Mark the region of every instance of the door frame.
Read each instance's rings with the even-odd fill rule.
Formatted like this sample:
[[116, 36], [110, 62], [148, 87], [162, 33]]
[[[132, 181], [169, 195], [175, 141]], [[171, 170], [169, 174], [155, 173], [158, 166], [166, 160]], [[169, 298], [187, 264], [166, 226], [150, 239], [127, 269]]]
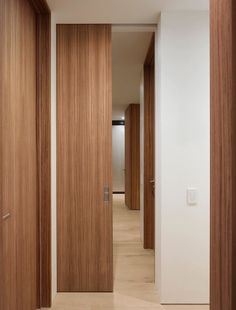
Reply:
[[234, 0], [210, 0], [211, 66], [211, 166], [211, 216], [210, 220], [211, 232], [211, 249], [210, 268], [211, 272], [210, 281], [210, 292], [211, 310], [236, 310], [236, 199], [236, 102], [236, 5]]
[[[37, 220], [38, 224], [36, 228], [37, 236], [37, 256], [36, 269], [37, 303], [37, 308], [46, 307], [51, 307], [51, 173], [50, 169], [51, 163], [51, 87], [51, 12], [47, 4], [46, 0], [24, 0], [29, 2], [35, 12], [36, 16], [36, 78], [37, 82], [36, 89], [36, 119], [37, 175]], [[2, 282], [0, 276], [0, 309], [2, 305]], [[3, 272], [2, 268], [2, 252], [0, 247], [0, 272]], [[4, 13], [3, 6], [5, 1], [0, 1], [0, 12]], [[2, 229], [0, 229], [0, 241], [2, 244]], [[2, 26], [2, 18], [0, 18], [0, 29]], [[0, 204], [0, 214], [2, 217], [2, 209]], [[1, 48], [0, 50], [0, 58], [1, 56]]]
[[37, 102], [37, 116], [36, 120], [37, 132], [37, 153], [38, 199], [38, 221], [37, 234], [38, 242], [37, 249], [38, 253], [37, 272], [37, 304], [38, 308], [51, 306], [51, 12], [46, 0], [28, 0], [32, 5], [36, 13], [37, 43]]

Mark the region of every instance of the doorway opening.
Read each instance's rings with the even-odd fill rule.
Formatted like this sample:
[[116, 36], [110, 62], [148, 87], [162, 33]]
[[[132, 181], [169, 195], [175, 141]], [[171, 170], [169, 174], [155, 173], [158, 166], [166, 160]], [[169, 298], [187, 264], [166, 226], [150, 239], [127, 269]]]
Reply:
[[[147, 118], [154, 128], [154, 36], [155, 26], [133, 26], [113, 25], [112, 30], [112, 57], [113, 79], [112, 114], [112, 145], [113, 201], [113, 246], [114, 268], [114, 291], [124, 295], [139, 295], [143, 303], [150, 303], [150, 307], [159, 300], [155, 288], [155, 266], [154, 243], [154, 216], [147, 216], [148, 204], [152, 200], [154, 212], [154, 136], [151, 142], [147, 125]], [[147, 66], [153, 69], [153, 87], [148, 79]], [[152, 152], [153, 164], [145, 165], [145, 161]], [[148, 183], [148, 193], [145, 182], [148, 176]], [[149, 107], [153, 103], [153, 110]], [[148, 244], [147, 240], [152, 240]]]

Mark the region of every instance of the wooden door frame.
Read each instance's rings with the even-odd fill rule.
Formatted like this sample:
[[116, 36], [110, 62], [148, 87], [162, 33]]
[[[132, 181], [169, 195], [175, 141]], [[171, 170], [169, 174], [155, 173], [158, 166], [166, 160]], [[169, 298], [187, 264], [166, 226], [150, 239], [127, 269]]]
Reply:
[[[150, 208], [151, 204], [148, 203], [147, 192], [148, 186], [150, 186], [150, 180], [149, 176], [150, 172], [150, 156], [147, 156], [146, 149], [150, 150], [149, 138], [149, 134], [150, 130], [154, 130], [154, 136], [155, 134], [155, 127], [150, 129], [149, 117], [152, 112], [155, 121], [155, 61], [155, 32], [153, 34], [146, 57], [144, 64], [144, 127], [144, 217], [143, 221], [144, 233], [143, 240], [144, 238], [144, 249], [155, 249], [155, 198], [154, 201], [154, 205]], [[153, 168], [155, 171], [155, 154], [154, 157], [154, 167], [151, 167], [151, 171]], [[154, 108], [154, 111], [149, 111], [153, 104]], [[154, 155], [155, 153], [155, 142], [154, 144]], [[154, 179], [154, 176], [150, 177]], [[153, 94], [150, 93], [153, 91]], [[150, 152], [147, 153], [150, 154]]]
[[236, 309], [236, 203], [236, 60], [236, 5], [234, 0], [210, 0], [211, 64], [211, 169], [211, 258], [210, 263], [211, 275], [210, 279], [211, 303], [211, 310], [232, 310]]
[[37, 41], [37, 113], [36, 123], [37, 125], [37, 164], [38, 186], [38, 225], [37, 229], [38, 243], [37, 247], [38, 251], [37, 272], [37, 306], [38, 308], [51, 306], [51, 88], [51, 12], [46, 0], [28, 0], [32, 5], [36, 13]]

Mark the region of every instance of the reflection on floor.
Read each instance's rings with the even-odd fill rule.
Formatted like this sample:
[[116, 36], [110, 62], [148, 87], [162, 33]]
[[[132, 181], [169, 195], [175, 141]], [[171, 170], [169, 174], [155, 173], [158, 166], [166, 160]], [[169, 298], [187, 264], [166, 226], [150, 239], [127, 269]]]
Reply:
[[140, 238], [139, 215], [139, 211], [131, 211], [126, 208], [124, 204], [124, 195], [114, 195], [113, 200], [113, 216], [114, 238], [114, 293], [63, 293], [58, 294], [54, 303], [53, 310], [143, 310], [205, 310], [210, 309], [206, 306], [160, 306], [158, 296], [154, 286], [154, 255], [153, 251], [143, 249]]

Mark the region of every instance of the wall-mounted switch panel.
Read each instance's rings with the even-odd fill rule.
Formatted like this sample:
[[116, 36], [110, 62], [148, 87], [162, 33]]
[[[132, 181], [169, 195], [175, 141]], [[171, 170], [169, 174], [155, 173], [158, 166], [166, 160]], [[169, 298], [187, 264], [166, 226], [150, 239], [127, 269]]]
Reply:
[[198, 196], [197, 189], [195, 188], [188, 188], [187, 191], [187, 201], [188, 205], [192, 206], [197, 205], [198, 201]]

